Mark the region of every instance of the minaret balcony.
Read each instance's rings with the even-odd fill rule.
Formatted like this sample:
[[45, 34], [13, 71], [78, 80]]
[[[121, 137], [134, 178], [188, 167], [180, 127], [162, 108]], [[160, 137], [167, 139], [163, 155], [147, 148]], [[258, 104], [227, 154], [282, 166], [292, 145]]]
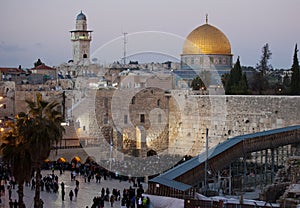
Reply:
[[92, 37], [90, 36], [71, 36], [71, 40], [73, 41], [80, 40], [86, 40], [91, 41], [92, 39]]

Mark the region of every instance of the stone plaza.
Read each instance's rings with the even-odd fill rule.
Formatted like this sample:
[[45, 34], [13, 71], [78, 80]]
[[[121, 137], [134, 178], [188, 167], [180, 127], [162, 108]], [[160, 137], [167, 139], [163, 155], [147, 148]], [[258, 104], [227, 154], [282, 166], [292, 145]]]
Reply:
[[[113, 188], [120, 190], [122, 196], [123, 188], [127, 189], [134, 186], [127, 181], [121, 181], [107, 178], [105, 181], [102, 177], [101, 183], [96, 183], [94, 178], [90, 183], [84, 182], [84, 178], [78, 175], [76, 178], [80, 183], [77, 199], [75, 196], [71, 202], [69, 196], [70, 189], [74, 191], [76, 185], [74, 180], [71, 181], [71, 171], [66, 171], [61, 174], [57, 170], [53, 173], [58, 176], [58, 180], [59, 184], [63, 181], [65, 184], [65, 199], [66, 200], [62, 201], [61, 192], [61, 188], [59, 188], [58, 193], [49, 193], [45, 191], [41, 191], [41, 199], [43, 200], [45, 208], [50, 208], [54, 207], [59, 208], [82, 208], [91, 207], [93, 203], [93, 197], [100, 196], [100, 192], [102, 188], [109, 188], [111, 192]], [[35, 190], [31, 190], [31, 186], [24, 186], [24, 201], [27, 208], [30, 208], [34, 206], [34, 201]], [[1, 208], [9, 208], [9, 199], [7, 187], [5, 191], [5, 196], [1, 196], [2, 203], [0, 205]], [[16, 185], [12, 192], [12, 200], [18, 199], [17, 192], [18, 189]], [[120, 201], [115, 201], [113, 208], [121, 208]], [[52, 171], [46, 170], [42, 171], [42, 175], [52, 174]], [[109, 202], [105, 202], [105, 207], [111, 207]], [[147, 184], [143, 184], [144, 191], [147, 187]]]

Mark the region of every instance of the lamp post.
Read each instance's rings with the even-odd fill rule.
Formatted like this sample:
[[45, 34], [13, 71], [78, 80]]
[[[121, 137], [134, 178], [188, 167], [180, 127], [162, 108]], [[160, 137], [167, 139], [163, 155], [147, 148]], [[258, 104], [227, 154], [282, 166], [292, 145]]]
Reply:
[[207, 192], [207, 180], [208, 164], [208, 128], [206, 128], [206, 147], [205, 151], [206, 155], [205, 162], [205, 174], [204, 189], [206, 195]]

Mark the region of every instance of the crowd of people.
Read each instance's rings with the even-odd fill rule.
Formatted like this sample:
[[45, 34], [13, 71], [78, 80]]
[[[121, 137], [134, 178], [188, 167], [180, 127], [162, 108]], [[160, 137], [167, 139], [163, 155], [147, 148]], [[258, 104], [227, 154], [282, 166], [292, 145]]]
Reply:
[[135, 189], [130, 186], [128, 189], [124, 189], [122, 195], [122, 197], [119, 190], [115, 189], [113, 189], [111, 194], [110, 195], [110, 191], [107, 187], [106, 190], [103, 187], [99, 196], [95, 196], [93, 200], [93, 204], [92, 204], [91, 208], [102, 208], [104, 207], [104, 203], [105, 201], [109, 202], [111, 207], [113, 207], [115, 202], [120, 202], [122, 208], [136, 208], [134, 207], [141, 208], [149, 208], [150, 206], [150, 198], [144, 196], [144, 190], [142, 186], [141, 184], [139, 187]]
[[[68, 200], [73, 201], [78, 195], [80, 188], [80, 181], [87, 183], [98, 183], [100, 190], [102, 180], [115, 180], [119, 182], [126, 181], [130, 182], [130, 187], [126, 188], [122, 191], [114, 187], [102, 187], [98, 195], [95, 195], [90, 204], [85, 207], [99, 208], [103, 208], [106, 203], [113, 207], [115, 203], [119, 203], [124, 208], [148, 208], [150, 205], [150, 199], [144, 196], [144, 190], [142, 184], [143, 178], [123, 176], [110, 172], [96, 164], [89, 163], [83, 164], [79, 163], [75, 164], [63, 164], [54, 162], [43, 167], [49, 170], [43, 173], [46, 175], [41, 175], [41, 179], [40, 188], [42, 192], [46, 192], [48, 194], [56, 194], [60, 193], [62, 201], [65, 201], [65, 195], [68, 194], [69, 198]], [[12, 199], [12, 190], [15, 189], [16, 183], [8, 167], [1, 164], [0, 167], [0, 177], [1, 179], [0, 192], [3, 196], [7, 190], [9, 194], [9, 207], [18, 207], [17, 199]], [[75, 182], [75, 187], [70, 189], [68, 186], [68, 192], [67, 194], [64, 181], [59, 181], [59, 175], [69, 173], [70, 173], [70, 180]], [[35, 175], [33, 171], [31, 180], [25, 182], [25, 185], [33, 191], [36, 187]]]

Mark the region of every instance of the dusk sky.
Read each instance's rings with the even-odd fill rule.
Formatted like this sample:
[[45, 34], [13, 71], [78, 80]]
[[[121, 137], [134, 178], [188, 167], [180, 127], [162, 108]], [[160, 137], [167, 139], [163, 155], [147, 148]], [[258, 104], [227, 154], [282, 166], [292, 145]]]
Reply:
[[[299, 18], [300, 0], [294, 0], [253, 0], [249, 1], [235, 0], [228, 0], [224, 1], [216, 0], [203, 1], [199, 0], [118, 0], [105, 1], [97, 0], [63, 0], [40, 1], [36, 0], [19, 1], [15, 0], [0, 0], [0, 67], [32, 67], [34, 62], [39, 58], [49, 66], [57, 66], [72, 59], [72, 45], [69, 31], [75, 28], [75, 20], [81, 9], [87, 17], [88, 29], [94, 30], [91, 45], [91, 52], [98, 60], [103, 60], [102, 54], [108, 54], [103, 49], [101, 54], [96, 51], [102, 49], [104, 45], [121, 36], [123, 32], [128, 32], [128, 52], [134, 53], [135, 46], [145, 43], [144, 50], [149, 51], [155, 50], [159, 52], [168, 53], [179, 58], [182, 51], [182, 40], [195, 28], [205, 23], [205, 13], [209, 14], [209, 23], [222, 30], [229, 40], [235, 61], [239, 55], [242, 65], [255, 66], [261, 55], [261, 49], [265, 43], [269, 43], [270, 49], [273, 54], [270, 63], [275, 68], [291, 68], [295, 43], [300, 44], [300, 25]], [[114, 48], [115, 58], [123, 57], [121, 37]], [[156, 37], [148, 39], [149, 34], [142, 31], [155, 31]], [[140, 43], [134, 39], [146, 39]], [[147, 48], [149, 45], [157, 48]], [[132, 35], [138, 33], [139, 37]], [[174, 39], [169, 41], [165, 39]]]

